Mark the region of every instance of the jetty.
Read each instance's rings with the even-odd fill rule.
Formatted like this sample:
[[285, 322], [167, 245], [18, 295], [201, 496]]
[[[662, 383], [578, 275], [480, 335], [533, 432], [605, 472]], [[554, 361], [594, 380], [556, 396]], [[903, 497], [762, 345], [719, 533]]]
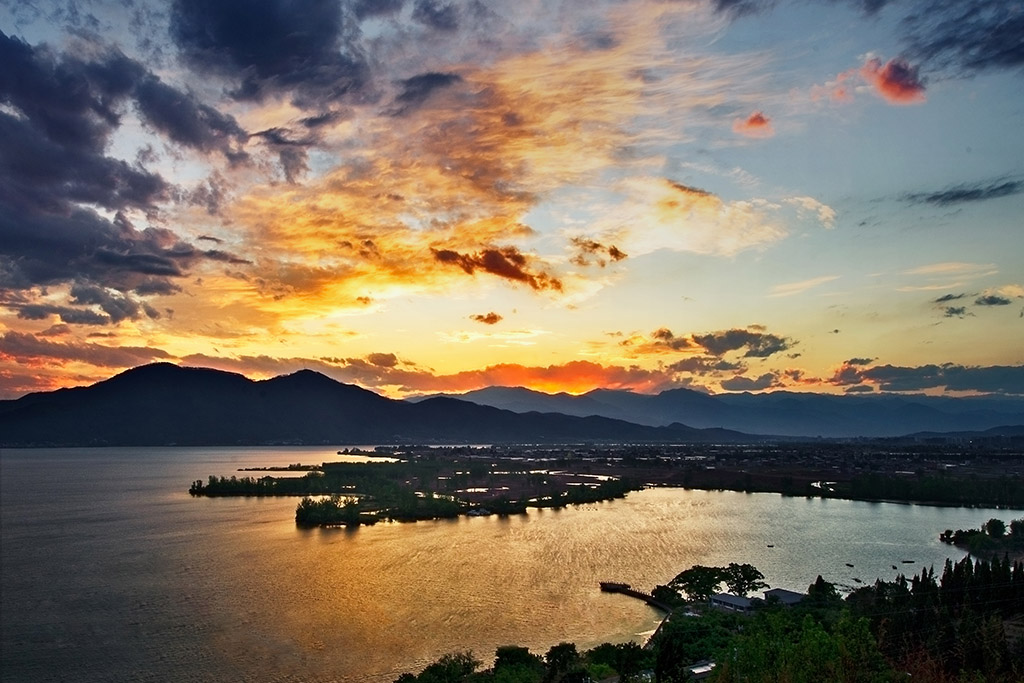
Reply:
[[615, 593], [626, 595], [644, 601], [649, 605], [667, 613], [671, 613], [674, 609], [665, 603], [657, 599], [650, 594], [639, 591], [633, 590], [629, 584], [613, 582], [600, 582], [600, 588], [602, 592]]

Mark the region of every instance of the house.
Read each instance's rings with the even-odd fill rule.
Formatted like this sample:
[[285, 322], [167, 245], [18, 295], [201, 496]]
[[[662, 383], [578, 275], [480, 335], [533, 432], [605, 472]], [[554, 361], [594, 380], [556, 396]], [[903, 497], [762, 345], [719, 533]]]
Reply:
[[752, 600], [748, 598], [725, 593], [719, 593], [710, 597], [710, 604], [713, 608], [749, 614], [752, 609]]
[[778, 600], [782, 605], [791, 606], [797, 604], [805, 597], [804, 594], [779, 588], [774, 588], [764, 592], [765, 600], [767, 602], [774, 598]]
[[716, 665], [716, 662], [705, 660], [689, 666], [685, 669], [689, 676], [688, 680], [697, 681], [708, 678], [712, 673]]

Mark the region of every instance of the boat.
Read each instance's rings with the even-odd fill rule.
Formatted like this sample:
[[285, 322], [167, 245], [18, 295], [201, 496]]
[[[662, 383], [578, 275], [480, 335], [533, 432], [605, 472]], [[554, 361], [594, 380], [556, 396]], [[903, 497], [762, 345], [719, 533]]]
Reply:
[[850, 563], [846, 563], [846, 566], [852, 568], [854, 567], [854, 564]]

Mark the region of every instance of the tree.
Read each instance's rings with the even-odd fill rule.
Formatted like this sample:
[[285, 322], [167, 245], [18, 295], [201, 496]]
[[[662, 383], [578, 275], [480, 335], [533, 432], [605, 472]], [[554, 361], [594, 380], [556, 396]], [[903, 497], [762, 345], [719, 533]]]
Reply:
[[492, 680], [496, 683], [538, 683], [543, 679], [545, 671], [543, 658], [529, 652], [528, 648], [517, 646], [502, 646], [497, 648], [492, 673]]
[[724, 578], [724, 569], [719, 567], [708, 567], [696, 565], [679, 574], [669, 582], [669, 586], [684, 593], [692, 601], [706, 601], [717, 591]]
[[842, 599], [834, 584], [824, 580], [821, 575], [818, 575], [816, 580], [808, 588], [807, 592], [809, 604], [821, 606], [825, 606], [838, 603]]
[[745, 564], [730, 563], [723, 573], [725, 582], [730, 591], [735, 594], [744, 597], [750, 592], [767, 588], [768, 584], [764, 580], [763, 574], [752, 565], [744, 563]]
[[989, 536], [993, 538], [1001, 538], [1005, 535], [1006, 529], [1005, 523], [1001, 520], [996, 518], [991, 518], [985, 525], [985, 529]]
[[481, 662], [475, 659], [470, 651], [461, 653], [447, 654], [429, 665], [420, 673], [417, 679], [420, 683], [462, 683], [474, 672]]
[[1024, 541], [1024, 518], [1020, 518], [1011, 521], [1009, 525], [1010, 532], [1013, 537], [1019, 541]]
[[579, 668], [580, 662], [580, 656], [574, 643], [564, 642], [551, 647], [545, 655], [545, 659], [548, 669], [545, 680], [552, 681], [561, 681], [568, 674]]

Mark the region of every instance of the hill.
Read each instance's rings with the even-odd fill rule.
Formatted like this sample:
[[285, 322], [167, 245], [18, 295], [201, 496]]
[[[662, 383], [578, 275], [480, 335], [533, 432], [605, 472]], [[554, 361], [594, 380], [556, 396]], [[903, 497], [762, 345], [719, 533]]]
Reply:
[[651, 426], [667, 426], [677, 421], [702, 430], [715, 427], [743, 432], [814, 438], [893, 437], [918, 432], [976, 432], [1007, 425], [1024, 425], [1024, 399], [983, 397], [959, 398], [910, 395], [841, 396], [790, 392], [726, 394], [712, 395], [684, 388], [664, 391], [656, 395], [639, 394], [628, 391], [600, 389], [577, 396], [564, 393], [546, 394], [519, 387], [491, 387], [454, 396], [463, 400], [519, 412], [548, 411], [577, 416], [596, 415]]
[[414, 403], [389, 399], [359, 387], [343, 384], [310, 370], [256, 382], [238, 374], [159, 363], [136, 368], [90, 386], [28, 395], [17, 400], [0, 402], [0, 446], [185, 445], [227, 445], [357, 443], [460, 443], [649, 442], [752, 441], [757, 437], [719, 430], [699, 430], [680, 424], [653, 427], [600, 416], [581, 417], [545, 412], [518, 413], [448, 397], [438, 397]]

